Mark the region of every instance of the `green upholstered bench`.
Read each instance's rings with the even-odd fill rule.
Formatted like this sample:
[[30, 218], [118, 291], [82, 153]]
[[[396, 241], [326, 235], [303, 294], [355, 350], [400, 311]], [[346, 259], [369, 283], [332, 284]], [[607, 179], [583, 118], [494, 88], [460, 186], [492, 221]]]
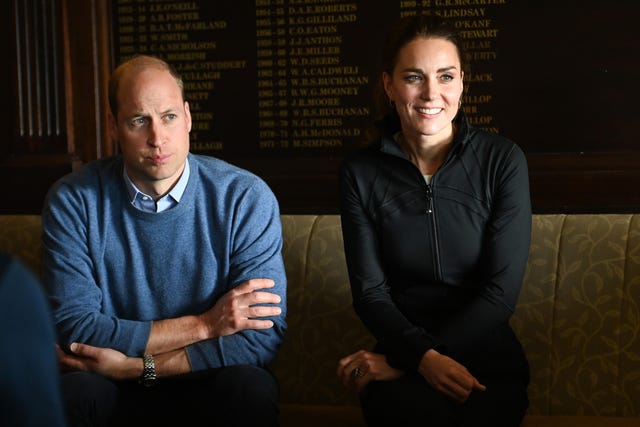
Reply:
[[[531, 251], [523, 287], [512, 323], [523, 344], [531, 365], [530, 408], [522, 427], [609, 427], [640, 426], [640, 215], [623, 214], [568, 215], [556, 214], [535, 214], [533, 218]], [[356, 398], [338, 383], [335, 373], [337, 359], [357, 349], [371, 347], [373, 340], [353, 312], [343, 249], [339, 217], [335, 215], [283, 215], [284, 257], [289, 282], [288, 299], [289, 330], [282, 348], [272, 367], [281, 384], [282, 426], [364, 426]], [[41, 274], [40, 218], [36, 216], [0, 215], [0, 249], [18, 256], [37, 273]]]

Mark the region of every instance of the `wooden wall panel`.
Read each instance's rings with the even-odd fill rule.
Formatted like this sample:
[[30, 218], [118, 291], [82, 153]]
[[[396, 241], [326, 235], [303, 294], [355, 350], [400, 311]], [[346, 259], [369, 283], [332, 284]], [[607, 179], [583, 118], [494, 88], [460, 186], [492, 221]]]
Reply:
[[[640, 150], [628, 122], [639, 93], [633, 82], [638, 73], [638, 35], [624, 33], [624, 43], [593, 43], [620, 35], [616, 31], [591, 33], [589, 28], [605, 28], [611, 14], [626, 19], [637, 15], [639, 4], [630, 0], [615, 4], [616, 12], [594, 2], [585, 3], [585, 8], [595, 7], [599, 13], [580, 12], [598, 21], [590, 25], [587, 17], [577, 21], [565, 18], [575, 12], [568, 6], [551, 2], [537, 5], [536, 12], [562, 22], [571, 37], [557, 39], [544, 32], [542, 40], [534, 31], [523, 49], [510, 52], [497, 67], [495, 76], [503, 81], [521, 81], [521, 86], [507, 87], [501, 99], [509, 106], [529, 100], [548, 99], [549, 106], [561, 105], [569, 114], [551, 117], [541, 113], [523, 115], [521, 121], [503, 121], [505, 133], [524, 146], [529, 162], [533, 206], [536, 212], [634, 212], [640, 210]], [[117, 56], [114, 52], [113, 8], [117, 5], [138, 3], [132, 0], [10, 0], [7, 13], [3, 14], [0, 32], [7, 44], [5, 52], [7, 67], [2, 67], [3, 95], [0, 102], [13, 125], [8, 137], [0, 141], [0, 213], [39, 213], [44, 193], [55, 179], [88, 161], [117, 152], [105, 129], [107, 110], [106, 82]], [[221, 157], [260, 174], [273, 188], [285, 213], [337, 213], [337, 171], [342, 157], [339, 152], [324, 156], [287, 155], [282, 157], [238, 150]], [[510, 13], [518, 7], [535, 7], [522, 0], [510, 0], [503, 11]], [[606, 92], [606, 104], [590, 100], [601, 87], [616, 88]], [[532, 79], [515, 79], [531, 67], [542, 70]], [[540, 56], [546, 49], [553, 53], [559, 45], [561, 49], [548, 62]], [[596, 122], [598, 131], [587, 134], [580, 126]], [[580, 46], [580, 34], [591, 34], [592, 42]], [[575, 58], [590, 61], [582, 69]], [[576, 137], [572, 129], [582, 130], [583, 137]], [[561, 133], [554, 132], [552, 126], [560, 126]], [[612, 109], [617, 119], [608, 120]], [[577, 49], [566, 49], [574, 42]], [[522, 26], [513, 24], [512, 32]], [[575, 109], [589, 111], [587, 116]], [[559, 83], [566, 91], [556, 89]], [[503, 22], [512, 22], [508, 15]]]
[[10, 9], [0, 33], [9, 42], [7, 47], [8, 75], [3, 81], [7, 95], [1, 101], [5, 111], [10, 111], [11, 137], [0, 143], [0, 181], [5, 183], [0, 190], [0, 213], [39, 213], [46, 190], [57, 179], [83, 163], [114, 151], [104, 129], [106, 75], [109, 70], [107, 1], [65, 0], [11, 0]]
[[3, 98], [4, 110], [12, 111], [12, 137], [3, 143], [0, 153], [0, 180], [3, 184], [0, 190], [0, 212], [39, 211], [41, 200], [48, 187], [55, 178], [71, 170], [67, 157], [67, 138], [63, 44], [60, 3], [56, 0], [12, 0], [9, 15], [12, 19], [2, 26], [3, 39], [9, 41], [7, 53], [10, 65], [6, 81], [8, 96]]

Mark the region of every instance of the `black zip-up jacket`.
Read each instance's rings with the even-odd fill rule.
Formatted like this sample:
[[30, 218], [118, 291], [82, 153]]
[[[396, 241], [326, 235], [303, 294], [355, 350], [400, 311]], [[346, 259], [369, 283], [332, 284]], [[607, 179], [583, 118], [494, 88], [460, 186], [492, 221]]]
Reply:
[[432, 347], [479, 372], [512, 370], [528, 375], [524, 354], [508, 323], [517, 301], [528, 257], [531, 228], [531, 212], [527, 163], [523, 151], [507, 138], [472, 127], [461, 111], [455, 119], [457, 131], [446, 159], [428, 185], [418, 168], [408, 159], [391, 135], [400, 130], [397, 121], [385, 120], [380, 140], [348, 156], [342, 165], [340, 179], [342, 197], [341, 216], [345, 250], [355, 310], [378, 341], [377, 350], [386, 354], [390, 365], [406, 370], [416, 370], [424, 353]]

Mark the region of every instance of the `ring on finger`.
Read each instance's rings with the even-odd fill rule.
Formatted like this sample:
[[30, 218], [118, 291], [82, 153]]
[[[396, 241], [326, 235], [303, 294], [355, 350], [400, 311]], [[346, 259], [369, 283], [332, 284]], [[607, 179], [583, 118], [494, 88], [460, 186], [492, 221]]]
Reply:
[[351, 372], [355, 380], [355, 378], [359, 378], [363, 376], [364, 376], [364, 372], [358, 367], [357, 367]]

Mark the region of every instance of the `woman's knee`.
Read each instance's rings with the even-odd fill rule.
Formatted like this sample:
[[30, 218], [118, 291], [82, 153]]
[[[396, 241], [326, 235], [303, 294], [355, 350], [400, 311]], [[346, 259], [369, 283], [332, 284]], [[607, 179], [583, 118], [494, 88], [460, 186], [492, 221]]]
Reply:
[[455, 412], [453, 403], [430, 387], [422, 378], [406, 375], [394, 381], [375, 381], [370, 383], [361, 397], [361, 404], [363, 415], [369, 426], [380, 427], [393, 425], [407, 427], [425, 425], [425, 420], [429, 420], [429, 425], [446, 427], [455, 425], [453, 414]]

